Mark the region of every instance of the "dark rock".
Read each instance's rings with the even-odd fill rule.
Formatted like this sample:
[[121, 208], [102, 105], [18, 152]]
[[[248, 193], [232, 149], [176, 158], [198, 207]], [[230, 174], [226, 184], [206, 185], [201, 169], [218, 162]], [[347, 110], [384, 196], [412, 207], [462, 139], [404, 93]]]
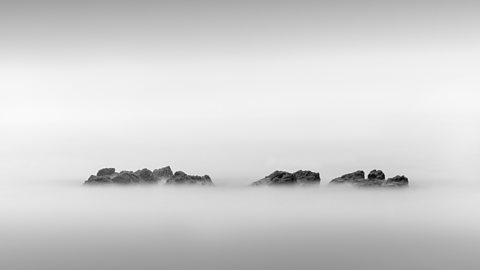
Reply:
[[404, 186], [408, 185], [408, 179], [404, 176], [398, 176], [385, 180], [385, 174], [380, 170], [372, 170], [368, 175], [367, 179], [364, 178], [364, 171], [356, 171], [356, 172], [344, 175], [338, 178], [333, 179], [329, 184], [344, 184], [342, 183], [350, 184], [355, 186], [364, 187], [379, 187], [390, 186], [395, 187], [400, 186]]
[[114, 168], [104, 168], [98, 171], [97, 176], [92, 175], [85, 183], [86, 184], [114, 183], [120, 184], [141, 183], [156, 183], [160, 180], [170, 178], [173, 174], [170, 167], [169, 166], [155, 170], [155, 173], [146, 168], [135, 172], [131, 171], [121, 171], [120, 173], [116, 172]]
[[254, 182], [251, 184], [255, 186], [264, 185], [284, 185], [307, 184], [320, 184], [320, 178], [319, 173], [315, 173], [310, 171], [304, 171], [300, 170], [292, 174], [288, 172], [282, 171], [276, 171], [267, 176], [260, 180]]
[[277, 170], [262, 179], [251, 184], [254, 185], [278, 185], [293, 184], [295, 183], [295, 179], [293, 175], [293, 174], [283, 171], [279, 171]]
[[135, 174], [136, 175], [140, 177], [141, 179], [142, 180], [146, 182], [155, 182], [155, 178], [153, 174], [153, 172], [148, 169], [144, 168], [144, 169], [136, 171]]
[[154, 170], [153, 173], [154, 178], [158, 181], [159, 180], [167, 179], [173, 176], [173, 173], [170, 167], [171, 166], [166, 166], [168, 167], [165, 167], [157, 169]]
[[187, 175], [187, 174], [181, 171], [174, 172], [176, 173], [165, 182], [168, 184], [188, 184], [209, 185], [213, 185], [212, 181], [208, 175], [202, 176]]
[[358, 170], [358, 171], [351, 173], [343, 175], [341, 177], [333, 179], [330, 183], [333, 184], [347, 183], [354, 184], [365, 180], [365, 175], [364, 171]]
[[123, 184], [136, 183], [140, 182], [141, 179], [140, 176], [139, 176], [132, 172], [128, 171], [123, 171], [117, 175], [114, 177], [113, 177], [111, 181], [114, 183]]
[[103, 184], [112, 183], [111, 178], [108, 176], [97, 176], [91, 175], [85, 183], [86, 184]]
[[302, 184], [319, 184], [321, 180], [320, 177], [320, 175], [317, 171], [317, 173], [310, 171], [306, 171], [300, 170], [296, 172], [293, 175], [296, 180], [297, 183]]
[[354, 185], [362, 187], [369, 187], [382, 186], [385, 180], [377, 179], [364, 179], [363, 181], [359, 181], [355, 183], [354, 184]]
[[101, 169], [97, 172], [97, 176], [100, 176], [111, 175], [115, 173], [115, 168], [104, 168], [102, 169]]
[[408, 182], [408, 178], [404, 176], [395, 176], [395, 177], [387, 179], [384, 184], [384, 186], [389, 187], [395, 187], [408, 186], [409, 180]]
[[385, 180], [385, 174], [380, 170], [372, 170], [368, 175], [368, 179], [371, 180]]

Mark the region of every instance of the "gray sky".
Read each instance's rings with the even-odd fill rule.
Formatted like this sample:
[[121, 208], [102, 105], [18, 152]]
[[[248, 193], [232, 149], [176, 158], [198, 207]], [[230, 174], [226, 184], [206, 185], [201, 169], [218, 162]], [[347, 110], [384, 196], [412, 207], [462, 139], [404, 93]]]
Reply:
[[0, 168], [9, 176], [1, 180], [82, 180], [101, 167], [113, 166], [119, 169], [155, 168], [167, 165], [194, 174], [210, 174], [217, 183], [247, 184], [277, 169], [289, 170], [306, 169], [320, 171], [323, 181], [357, 169], [384, 169], [388, 176], [404, 174], [420, 183], [438, 180], [462, 182], [478, 180], [480, 152], [480, 111], [478, 104], [480, 93], [480, 16], [480, 4], [473, 1], [119, 1], [1, 1], [0, 6], [0, 125], [2, 132], [0, 144]]

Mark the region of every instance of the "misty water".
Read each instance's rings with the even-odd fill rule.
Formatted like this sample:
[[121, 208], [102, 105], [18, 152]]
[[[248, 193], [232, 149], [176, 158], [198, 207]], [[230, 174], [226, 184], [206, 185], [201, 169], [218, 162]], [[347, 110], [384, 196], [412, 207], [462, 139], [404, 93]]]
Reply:
[[199, 187], [170, 187], [161, 185], [120, 187], [116, 186], [88, 187], [76, 181], [5, 184], [0, 185], [0, 237], [1, 269], [313, 269], [480, 269], [480, 212], [477, 208], [480, 202], [480, 185], [412, 185], [407, 189], [387, 190], [328, 187], [326, 183], [314, 188], [260, 188], [233, 186]]

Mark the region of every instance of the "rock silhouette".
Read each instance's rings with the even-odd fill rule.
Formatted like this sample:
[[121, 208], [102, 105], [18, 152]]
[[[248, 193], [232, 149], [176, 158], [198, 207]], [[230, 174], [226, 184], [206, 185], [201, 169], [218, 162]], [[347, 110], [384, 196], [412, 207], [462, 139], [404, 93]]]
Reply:
[[[214, 185], [211, 179], [208, 175], [200, 176], [187, 174], [182, 171], [173, 172], [169, 165], [152, 171], [146, 168], [135, 171], [126, 171], [116, 172], [115, 168], [104, 168], [99, 170], [96, 175], [91, 175], [85, 182], [85, 184], [133, 184], [138, 183], [151, 184], [161, 182], [170, 185]], [[407, 177], [398, 175], [394, 177], [386, 179], [385, 174], [380, 170], [372, 170], [365, 179], [365, 171], [359, 170], [354, 172], [343, 175], [330, 181], [330, 185], [345, 184], [362, 187], [405, 187], [409, 185], [409, 181]], [[300, 170], [293, 173], [278, 170], [261, 179], [252, 183], [251, 186], [277, 186], [300, 185], [319, 185], [321, 180], [319, 173], [305, 170]]]
[[170, 167], [171, 166], [166, 166], [168, 167], [158, 168], [160, 169], [155, 169], [153, 172], [154, 177], [158, 180], [165, 180], [173, 176], [173, 172]]
[[253, 186], [268, 185], [268, 186], [283, 185], [301, 185], [320, 184], [320, 177], [319, 173], [307, 171], [300, 170], [294, 173], [291, 173], [283, 171], [276, 171], [265, 177], [259, 180], [252, 183]]
[[365, 175], [364, 171], [359, 170], [359, 171], [354, 172], [343, 175], [341, 177], [333, 179], [330, 183], [355, 183], [360, 182], [365, 180]]
[[369, 173], [367, 178], [365, 180], [365, 175], [364, 171], [358, 170], [358, 171], [343, 175], [340, 177], [331, 180], [330, 184], [348, 184], [361, 187], [393, 187], [408, 186], [408, 179], [404, 176], [396, 176], [392, 178], [385, 180], [385, 174], [380, 170], [373, 170]]
[[100, 169], [97, 173], [97, 176], [106, 176], [111, 175], [115, 173], [115, 168], [102, 168], [104, 169]]
[[208, 175], [200, 176], [188, 175], [185, 173], [181, 171], [177, 171], [174, 175], [166, 180], [166, 184], [188, 184], [209, 185], [213, 185], [212, 181]]
[[394, 187], [407, 186], [408, 184], [408, 178], [404, 176], [395, 176], [395, 177], [387, 179], [384, 184], [384, 186], [390, 187]]
[[372, 170], [368, 175], [368, 179], [371, 180], [385, 180], [385, 174], [380, 170]]
[[188, 175], [180, 171], [174, 174], [169, 166], [161, 168], [152, 171], [146, 168], [134, 172], [132, 171], [123, 171], [119, 173], [113, 168], [104, 168], [99, 170], [96, 175], [91, 175], [85, 183], [86, 184], [111, 184], [109, 183], [118, 184], [149, 183], [157, 183], [160, 181], [166, 180], [166, 184], [189, 184], [210, 185], [214, 185], [211, 179], [208, 175], [202, 176], [196, 176]]
[[122, 172], [112, 178], [112, 182], [115, 183], [121, 184], [138, 183], [141, 181], [141, 177], [134, 173], [129, 171], [122, 171]]
[[153, 174], [153, 172], [146, 168], [145, 168], [141, 170], [137, 170], [135, 173], [135, 175], [139, 176], [143, 181], [148, 182], [155, 182], [155, 178]]

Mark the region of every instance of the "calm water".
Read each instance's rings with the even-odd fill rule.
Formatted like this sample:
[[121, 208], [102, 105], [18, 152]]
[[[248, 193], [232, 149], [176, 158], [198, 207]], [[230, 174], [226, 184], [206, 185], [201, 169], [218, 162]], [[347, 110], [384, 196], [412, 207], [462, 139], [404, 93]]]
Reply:
[[480, 209], [480, 185], [458, 186], [414, 186], [404, 190], [366, 190], [327, 187], [282, 189], [238, 187], [190, 188], [157, 186], [141, 187], [85, 187], [75, 182], [0, 185], [0, 269], [243, 269], [469, 269], [480, 269]]

